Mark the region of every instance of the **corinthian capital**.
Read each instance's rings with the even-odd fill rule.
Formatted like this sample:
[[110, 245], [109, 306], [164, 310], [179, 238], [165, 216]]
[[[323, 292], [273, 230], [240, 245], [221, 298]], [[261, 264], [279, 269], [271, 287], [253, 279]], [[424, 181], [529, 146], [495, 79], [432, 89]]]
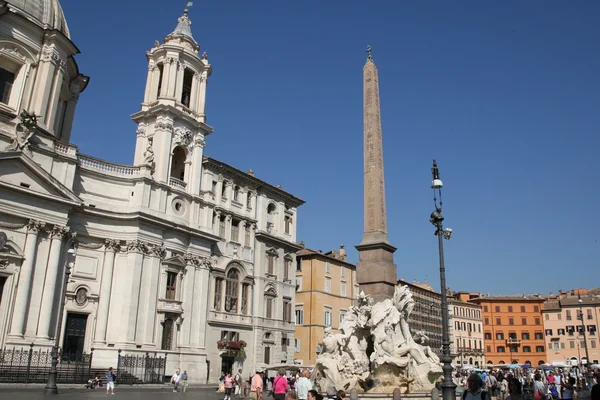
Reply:
[[157, 256], [162, 259], [166, 256], [166, 250], [164, 245], [165, 244], [161, 242], [159, 245], [151, 245], [150, 248], [150, 254]]
[[120, 250], [120, 241], [112, 239], [106, 239], [104, 245], [106, 249], [106, 250], [115, 252], [116, 251]]
[[50, 233], [51, 237], [54, 239], [62, 240], [64, 237], [68, 235], [69, 231], [69, 227], [64, 226], [54, 225]]
[[127, 251], [132, 252], [148, 253], [148, 246], [142, 241], [138, 239], [134, 239], [136, 240], [127, 241]]
[[30, 219], [28, 223], [27, 228], [29, 232], [37, 234], [39, 231], [45, 227], [45, 223], [31, 219]]

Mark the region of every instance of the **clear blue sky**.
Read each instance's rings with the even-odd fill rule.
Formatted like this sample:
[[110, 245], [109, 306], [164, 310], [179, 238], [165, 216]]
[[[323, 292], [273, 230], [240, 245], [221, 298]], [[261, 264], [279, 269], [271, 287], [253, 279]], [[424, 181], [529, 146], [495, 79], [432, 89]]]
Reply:
[[[491, 294], [532, 293], [600, 286], [600, 232], [595, 211], [600, 198], [597, 155], [600, 145], [600, 23], [599, 1], [472, 1], [450, 2], [413, 1], [299, 0], [197, 0], [190, 13], [194, 35], [213, 66], [207, 97], [208, 123], [216, 129], [207, 141], [206, 154], [244, 170], [253, 169], [257, 176], [306, 200], [299, 210], [298, 238], [312, 248], [327, 251], [345, 243], [351, 263], [358, 260], [354, 246], [361, 241], [363, 228], [362, 131], [362, 68], [366, 59], [365, 46], [370, 43], [379, 71], [383, 127], [389, 237], [398, 250], [395, 254], [399, 277], [439, 285], [437, 245], [428, 217], [433, 208], [430, 180], [431, 159], [437, 157], [444, 183], [444, 216], [455, 232], [451, 241], [445, 242], [448, 285], [453, 290], [479, 290]], [[136, 128], [129, 115], [139, 110], [147, 73], [146, 50], [173, 30], [186, 1], [97, 1], [61, 0], [75, 42], [82, 52], [77, 58], [81, 71], [92, 79], [79, 102], [72, 139], [83, 153], [124, 164], [132, 163]]]

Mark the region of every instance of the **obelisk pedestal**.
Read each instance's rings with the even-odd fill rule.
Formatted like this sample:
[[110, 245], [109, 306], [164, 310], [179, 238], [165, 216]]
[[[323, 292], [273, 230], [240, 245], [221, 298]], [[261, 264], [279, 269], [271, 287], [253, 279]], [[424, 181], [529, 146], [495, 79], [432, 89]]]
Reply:
[[371, 55], [370, 45], [368, 48], [369, 56], [363, 69], [364, 87], [364, 233], [363, 240], [356, 248], [359, 252], [359, 261], [357, 265], [357, 279], [360, 290], [372, 296], [375, 302], [393, 297], [397, 279], [396, 265], [393, 260], [393, 254], [397, 249], [389, 243], [387, 233], [383, 153], [379, 95], [378, 72]]

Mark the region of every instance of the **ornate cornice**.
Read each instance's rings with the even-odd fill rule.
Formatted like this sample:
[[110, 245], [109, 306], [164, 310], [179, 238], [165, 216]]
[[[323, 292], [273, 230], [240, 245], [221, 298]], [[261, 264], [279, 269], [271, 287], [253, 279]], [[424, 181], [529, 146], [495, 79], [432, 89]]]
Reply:
[[187, 264], [192, 265], [199, 268], [206, 268], [210, 269], [212, 266], [212, 262], [209, 258], [196, 255], [189, 253], [187, 253], [184, 257], [185, 260]]

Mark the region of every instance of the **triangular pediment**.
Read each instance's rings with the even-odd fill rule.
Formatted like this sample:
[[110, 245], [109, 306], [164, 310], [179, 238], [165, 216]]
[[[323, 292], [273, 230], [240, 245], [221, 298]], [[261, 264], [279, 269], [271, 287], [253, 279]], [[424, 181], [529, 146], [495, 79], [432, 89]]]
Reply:
[[81, 203], [82, 201], [78, 196], [60, 182], [57, 179], [26, 155], [20, 152], [11, 152], [7, 153], [0, 153], [0, 184], [19, 187], [35, 194], [40, 194], [46, 197], [52, 197], [74, 202]]
[[180, 255], [176, 255], [174, 256], [164, 260], [162, 264], [166, 264], [176, 266], [181, 268], [185, 268], [187, 263], [186, 262], [184, 258]]

